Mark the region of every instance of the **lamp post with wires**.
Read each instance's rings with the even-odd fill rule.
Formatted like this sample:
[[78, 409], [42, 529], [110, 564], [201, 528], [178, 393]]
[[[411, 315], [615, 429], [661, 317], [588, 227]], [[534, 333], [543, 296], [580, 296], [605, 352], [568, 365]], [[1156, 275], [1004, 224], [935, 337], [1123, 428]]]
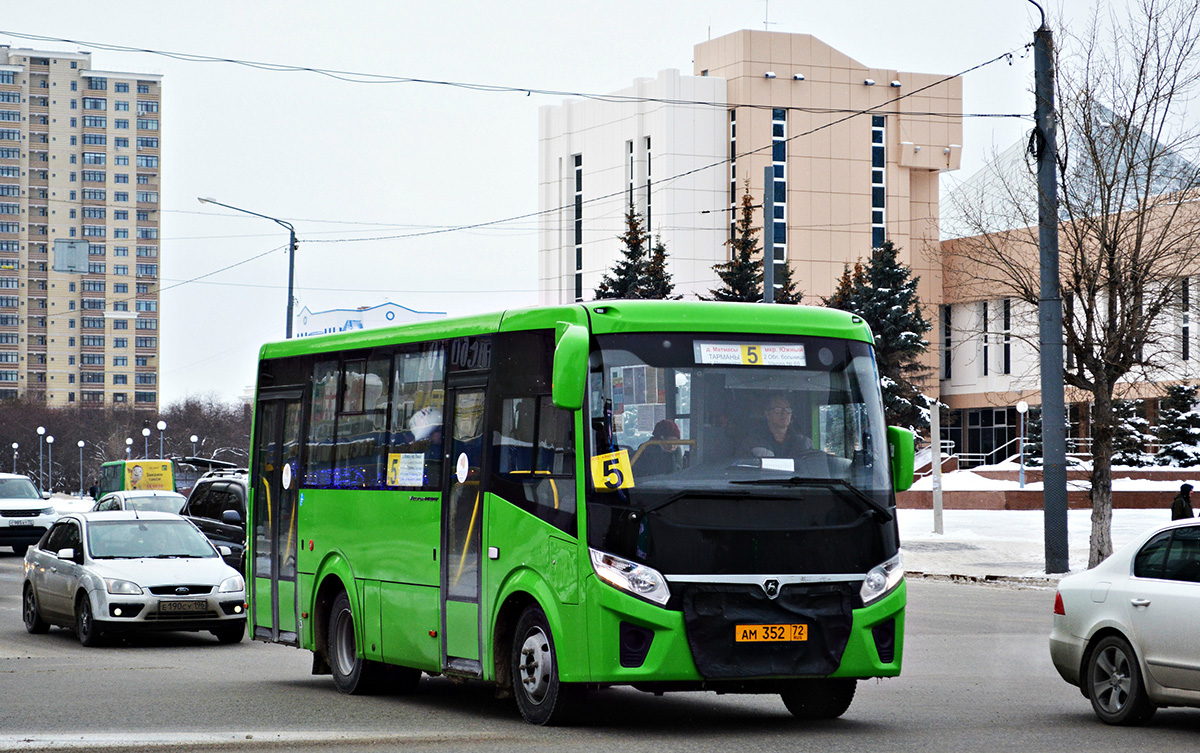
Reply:
[[291, 339], [293, 334], [294, 278], [294, 262], [297, 243], [294, 226], [286, 221], [220, 202], [214, 199], [205, 197], [198, 197], [198, 201], [203, 204], [211, 204], [242, 213], [272, 221], [289, 230], [288, 257], [288, 276], [286, 338]]
[[144, 453], [143, 457], [149, 459], [148, 448], [148, 444], [149, 438], [151, 431], [149, 427], [145, 427], [142, 429], [142, 433], [144, 440]]
[[159, 420], [157, 423], [157, 428], [160, 434], [160, 451], [159, 456], [160, 458], [164, 457], [163, 438], [165, 430], [167, 427], [167, 423], [163, 420]]

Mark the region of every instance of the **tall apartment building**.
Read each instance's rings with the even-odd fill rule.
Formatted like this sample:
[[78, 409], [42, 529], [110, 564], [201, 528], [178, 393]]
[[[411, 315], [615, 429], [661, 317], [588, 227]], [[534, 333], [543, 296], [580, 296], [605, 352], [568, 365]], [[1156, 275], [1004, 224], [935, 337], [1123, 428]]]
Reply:
[[624, 210], [631, 202], [664, 241], [678, 293], [703, 295], [720, 283], [711, 267], [729, 258], [726, 244], [748, 178], [755, 205], [762, 205], [765, 171], [768, 167], [777, 223], [769, 246], [778, 265], [788, 264], [807, 303], [832, 293], [845, 266], [869, 257], [872, 249], [890, 238], [901, 250], [901, 259], [920, 276], [919, 293], [929, 312], [941, 298], [941, 268], [938, 254], [939, 172], [959, 169], [962, 137], [962, 83], [960, 78], [867, 67], [810, 35], [744, 30], [695, 45], [692, 77], [668, 70], [601, 101], [575, 99], [541, 109], [539, 153], [539, 209], [543, 210], [539, 244], [539, 298], [544, 304], [587, 299], [619, 255]]
[[0, 46], [0, 399], [27, 398], [53, 406], [122, 404], [157, 411], [159, 396], [159, 209], [161, 76], [93, 69], [90, 53], [41, 51]]

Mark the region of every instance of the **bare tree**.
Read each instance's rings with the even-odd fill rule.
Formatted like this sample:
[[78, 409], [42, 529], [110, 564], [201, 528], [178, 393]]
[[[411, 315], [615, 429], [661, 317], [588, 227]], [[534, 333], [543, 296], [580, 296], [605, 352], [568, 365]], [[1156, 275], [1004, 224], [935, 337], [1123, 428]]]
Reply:
[[[1112, 553], [1111, 524], [1114, 399], [1128, 380], [1149, 375], [1170, 380], [1178, 359], [1181, 292], [1200, 265], [1200, 174], [1194, 166], [1199, 133], [1183, 124], [1184, 107], [1200, 81], [1197, 51], [1200, 21], [1197, 3], [1136, 0], [1128, 8], [1100, 3], [1087, 24], [1058, 23], [1059, 48], [1056, 75], [1059, 159], [1061, 293], [1064, 301], [1065, 383], [1092, 398], [1092, 521], [1089, 568]], [[1009, 162], [952, 199], [961, 226], [973, 236], [945, 244], [948, 299], [966, 301], [1011, 294], [1035, 312], [1039, 299], [1037, 195], [1032, 171]]]

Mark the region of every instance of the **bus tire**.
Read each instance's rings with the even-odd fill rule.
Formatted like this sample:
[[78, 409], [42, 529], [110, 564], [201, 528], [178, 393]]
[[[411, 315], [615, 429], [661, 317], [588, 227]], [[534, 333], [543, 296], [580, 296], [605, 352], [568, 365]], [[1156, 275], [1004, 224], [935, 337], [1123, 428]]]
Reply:
[[334, 601], [330, 611], [327, 634], [326, 653], [335, 684], [341, 692], [352, 695], [371, 694], [378, 691], [384, 667], [378, 663], [370, 661], [358, 655], [354, 618], [350, 602], [345, 592], [341, 592]]
[[511, 672], [513, 691], [520, 713], [526, 722], [539, 725], [557, 725], [567, 722], [572, 708], [572, 692], [559, 681], [555, 645], [544, 611], [535, 603], [523, 610], [514, 630], [511, 658]]
[[838, 718], [847, 711], [853, 700], [857, 683], [855, 679], [834, 678], [828, 679], [799, 680], [792, 683], [792, 687], [780, 694], [786, 707], [796, 718], [804, 720], [826, 720]]

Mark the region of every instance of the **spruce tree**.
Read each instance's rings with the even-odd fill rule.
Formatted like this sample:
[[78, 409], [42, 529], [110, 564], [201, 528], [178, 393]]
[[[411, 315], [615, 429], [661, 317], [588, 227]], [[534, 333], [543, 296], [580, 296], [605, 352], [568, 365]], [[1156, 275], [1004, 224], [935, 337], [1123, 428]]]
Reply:
[[652, 247], [645, 269], [645, 273], [639, 285], [639, 297], [647, 299], [671, 299], [674, 288], [671, 275], [667, 268], [666, 258], [667, 254], [665, 245], [659, 236], [655, 236], [655, 241]]
[[898, 251], [889, 239], [882, 246], [873, 250], [870, 260], [864, 267], [856, 263], [854, 274], [847, 268], [834, 296], [822, 300], [825, 304], [857, 314], [867, 322], [873, 332], [887, 418], [889, 423], [921, 430], [928, 427], [928, 411], [931, 401], [918, 387], [930, 370], [919, 361], [930, 343], [923, 336], [933, 327], [924, 316], [917, 295], [918, 277], [913, 276], [910, 269], [898, 261]]
[[749, 179], [741, 202], [741, 217], [735, 222], [734, 236], [725, 243], [730, 249], [730, 261], [712, 266], [722, 283], [722, 288], [710, 289], [711, 297], [706, 300], [745, 302], [758, 302], [762, 300], [762, 258], [756, 258], [759, 252], [757, 234], [760, 228], [753, 227], [753, 200], [749, 190]]
[[803, 293], [797, 289], [793, 280], [791, 266], [786, 262], [776, 263], [775, 272], [775, 278], [776, 289], [774, 293], [774, 304], [797, 305], [801, 303]]
[[1186, 467], [1200, 466], [1200, 413], [1195, 409], [1197, 386], [1181, 385], [1167, 386], [1166, 395], [1159, 402], [1159, 420], [1154, 432], [1159, 447], [1156, 459], [1159, 465]]
[[1042, 466], [1043, 455], [1042, 450], [1042, 431], [1041, 410], [1040, 406], [1030, 406], [1026, 416], [1026, 438], [1024, 442], [1024, 461], [1027, 466], [1038, 467]]
[[1150, 457], [1147, 452], [1147, 446], [1156, 439], [1150, 432], [1149, 423], [1145, 416], [1145, 406], [1143, 400], [1119, 400], [1114, 403], [1114, 414], [1115, 418], [1112, 465], [1139, 467], [1149, 465]]
[[647, 248], [649, 236], [642, 223], [642, 217], [635, 210], [631, 202], [625, 216], [626, 230], [622, 235], [618, 236], [622, 243], [621, 256], [615, 263], [610, 274], [604, 275], [594, 294], [595, 299], [630, 299], [642, 297], [643, 283], [649, 262]]

